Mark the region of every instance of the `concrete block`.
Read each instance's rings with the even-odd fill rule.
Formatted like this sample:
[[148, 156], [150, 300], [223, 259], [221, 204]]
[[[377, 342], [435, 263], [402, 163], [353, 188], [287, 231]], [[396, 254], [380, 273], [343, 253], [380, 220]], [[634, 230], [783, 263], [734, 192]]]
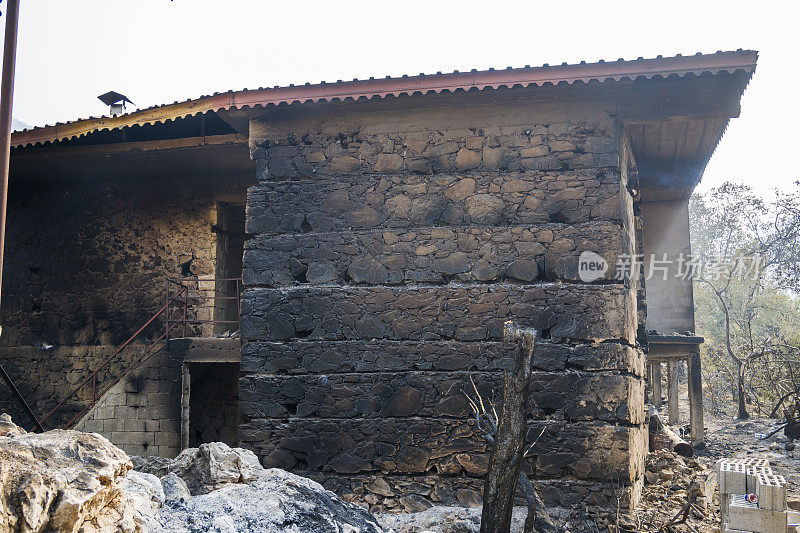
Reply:
[[180, 443], [180, 434], [175, 433], [163, 432], [158, 432], [154, 434], [155, 444], [158, 446], [178, 446]]
[[745, 494], [747, 491], [746, 476], [746, 466], [740, 462], [727, 460], [720, 460], [717, 464], [717, 475], [720, 494]]
[[174, 403], [174, 399], [170, 394], [162, 392], [155, 393], [151, 393], [147, 394], [147, 399], [148, 405], [153, 406], [166, 406], [170, 405]]
[[146, 393], [146, 394], [159, 392], [159, 379], [149, 380], [143, 381], [139, 388], [137, 392]]
[[105, 421], [93, 419], [85, 421], [81, 430], [86, 432], [103, 433], [104, 429], [104, 422]]
[[789, 527], [789, 533], [795, 533], [796, 531], [800, 531], [800, 512], [796, 511], [787, 511], [787, 519]]
[[759, 457], [755, 456], [756, 457], [749, 457], [742, 459], [737, 460], [746, 466], [763, 467], [771, 467], [768, 459], [763, 457]]
[[784, 477], [780, 475], [762, 473], [757, 476], [757, 483], [755, 492], [758, 496], [758, 508], [777, 511], [785, 511], [787, 507], [787, 483]]
[[168, 458], [173, 458], [177, 456], [181, 451], [179, 446], [159, 446], [159, 451], [158, 456]]
[[146, 432], [145, 424], [144, 420], [132, 418], [128, 418], [123, 420], [123, 425], [124, 431], [141, 432]]
[[113, 406], [108, 406], [103, 403], [95, 408], [93, 415], [94, 419], [101, 420], [110, 419], [108, 418], [113, 418]]
[[749, 502], [745, 499], [745, 494], [740, 495], [732, 495], [728, 508], [728, 519], [727, 524], [729, 528], [752, 532], [765, 533], [785, 533], [787, 530], [787, 515], [785, 512], [762, 509], [759, 509], [757, 504]]
[[179, 415], [179, 410], [176, 408], [164, 405], [152, 405], [149, 407], [150, 415], [151, 419], [156, 419], [160, 420], [169, 419], [176, 419]]
[[117, 393], [115, 392], [104, 396], [103, 401], [106, 406], [122, 406], [126, 405], [125, 392]]
[[142, 445], [138, 444], [127, 444], [119, 446], [129, 455], [137, 455], [145, 457], [151, 454], [152, 447], [146, 447]]
[[180, 421], [173, 419], [165, 419], [160, 421], [159, 426], [160, 431], [165, 433], [180, 434]]
[[104, 432], [107, 433], [118, 432], [124, 430], [124, 419], [112, 418], [103, 420]]
[[148, 405], [148, 398], [146, 394], [142, 393], [135, 394], [127, 394], [126, 399], [126, 405], [130, 407], [143, 407]]
[[743, 531], [745, 530], [734, 529], [729, 526], [725, 524], [723, 529], [723, 533], [752, 533], [754, 532]]
[[741, 529], [734, 529], [727, 524], [726, 523], [722, 530], [723, 532], [724, 533], [754, 533], [751, 531], [745, 531]]
[[772, 475], [773, 472], [770, 466], [746, 466], [746, 493], [757, 493], [758, 479], [760, 475]]

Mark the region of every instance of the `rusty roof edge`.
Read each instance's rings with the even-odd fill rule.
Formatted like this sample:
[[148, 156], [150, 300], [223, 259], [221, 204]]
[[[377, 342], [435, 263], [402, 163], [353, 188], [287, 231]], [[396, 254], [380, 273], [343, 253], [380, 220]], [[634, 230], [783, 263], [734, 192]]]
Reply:
[[731, 52], [630, 60], [549, 66], [425, 75], [300, 85], [251, 90], [232, 91], [144, 109], [116, 117], [91, 118], [15, 132], [12, 136], [12, 147], [41, 144], [79, 137], [97, 131], [118, 129], [127, 126], [155, 124], [211, 111], [263, 107], [274, 105], [367, 98], [448, 92], [463, 90], [538, 85], [599, 81], [678, 76], [694, 74], [746, 71], [751, 77], [755, 69], [758, 53], [750, 50], [739, 50]]

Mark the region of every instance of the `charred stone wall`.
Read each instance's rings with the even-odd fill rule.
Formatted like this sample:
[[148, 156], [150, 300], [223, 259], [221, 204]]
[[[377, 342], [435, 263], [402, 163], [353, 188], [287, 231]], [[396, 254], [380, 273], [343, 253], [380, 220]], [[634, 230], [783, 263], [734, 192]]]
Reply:
[[464, 394], [472, 377], [487, 397], [499, 396], [500, 370], [508, 366], [514, 347], [501, 343], [502, 323], [509, 319], [543, 330], [529, 406], [531, 440], [543, 432], [526, 467], [548, 487], [546, 499], [577, 507], [615, 505], [618, 486], [635, 496], [646, 448], [642, 355], [635, 342], [637, 323], [636, 287], [607, 275], [587, 285], [577, 275], [577, 258], [584, 250], [598, 253], [612, 266], [635, 243], [626, 228], [636, 220], [620, 163], [621, 143], [609, 111], [589, 102], [543, 106], [532, 100], [463, 96], [462, 106], [424, 109], [377, 106], [368, 113], [325, 112], [306, 115], [277, 112], [251, 124], [251, 146], [259, 167], [259, 183], [249, 190], [242, 318], [241, 443], [257, 452], [266, 465], [292, 469], [322, 480], [328, 487], [378, 508], [418, 508], [432, 501], [471, 503], [479, 496], [489, 451], [474, 431]]
[[[212, 228], [216, 221], [215, 199], [236, 196], [244, 200], [246, 181], [217, 176], [173, 179], [114, 180], [112, 175], [107, 181], [21, 183], [12, 187], [9, 197], [6, 265], [0, 322], [4, 328], [0, 340], [0, 359], [38, 415], [42, 416], [164, 305], [166, 278], [186, 275], [214, 277], [215, 268], [216, 236]], [[0, 387], [0, 406], [24, 421], [5, 387]], [[144, 332], [153, 339], [163, 332], [163, 322]], [[205, 317], [211, 318], [211, 309], [200, 306], [189, 310]], [[131, 346], [125, 354], [132, 358], [142, 345]], [[118, 375], [118, 367], [111, 367], [108, 376]]]

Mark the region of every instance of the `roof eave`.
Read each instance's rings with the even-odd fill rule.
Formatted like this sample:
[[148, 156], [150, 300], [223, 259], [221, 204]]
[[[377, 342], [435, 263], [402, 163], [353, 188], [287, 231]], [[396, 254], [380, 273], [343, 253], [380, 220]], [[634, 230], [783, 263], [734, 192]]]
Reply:
[[122, 116], [93, 118], [16, 132], [12, 136], [12, 147], [42, 144], [80, 137], [98, 131], [161, 123], [198, 114], [229, 109], [242, 109], [313, 102], [355, 100], [407, 95], [477, 90], [550, 85], [645, 79], [744, 71], [750, 78], [755, 69], [758, 53], [750, 50], [738, 50], [733, 52], [688, 56], [662, 57], [625, 61], [586, 63], [498, 70], [477, 71], [364, 80], [233, 91], [136, 111]]

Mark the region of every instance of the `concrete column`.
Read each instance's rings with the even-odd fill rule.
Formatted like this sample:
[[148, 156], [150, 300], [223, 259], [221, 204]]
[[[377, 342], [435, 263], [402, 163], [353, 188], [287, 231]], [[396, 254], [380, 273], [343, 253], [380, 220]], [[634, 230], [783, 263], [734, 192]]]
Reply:
[[190, 390], [191, 377], [188, 365], [184, 364], [182, 366], [181, 410], [181, 451], [189, 447], [189, 424]]
[[652, 392], [653, 398], [652, 403], [656, 408], [660, 408], [662, 405], [662, 392], [661, 385], [662, 375], [660, 362], [654, 362], [652, 366], [651, 374], [652, 378]]
[[645, 403], [647, 404], [652, 403], [652, 364], [647, 362], [645, 369], [646, 376], [645, 377]]
[[667, 363], [668, 370], [668, 374], [667, 378], [668, 382], [667, 390], [668, 412], [668, 425], [677, 425], [679, 420], [678, 401], [678, 361], [674, 359], [669, 359]]
[[690, 409], [690, 433], [693, 446], [704, 445], [703, 397], [702, 392], [701, 365], [700, 354], [696, 352], [689, 355], [687, 360], [688, 374], [688, 386]]

